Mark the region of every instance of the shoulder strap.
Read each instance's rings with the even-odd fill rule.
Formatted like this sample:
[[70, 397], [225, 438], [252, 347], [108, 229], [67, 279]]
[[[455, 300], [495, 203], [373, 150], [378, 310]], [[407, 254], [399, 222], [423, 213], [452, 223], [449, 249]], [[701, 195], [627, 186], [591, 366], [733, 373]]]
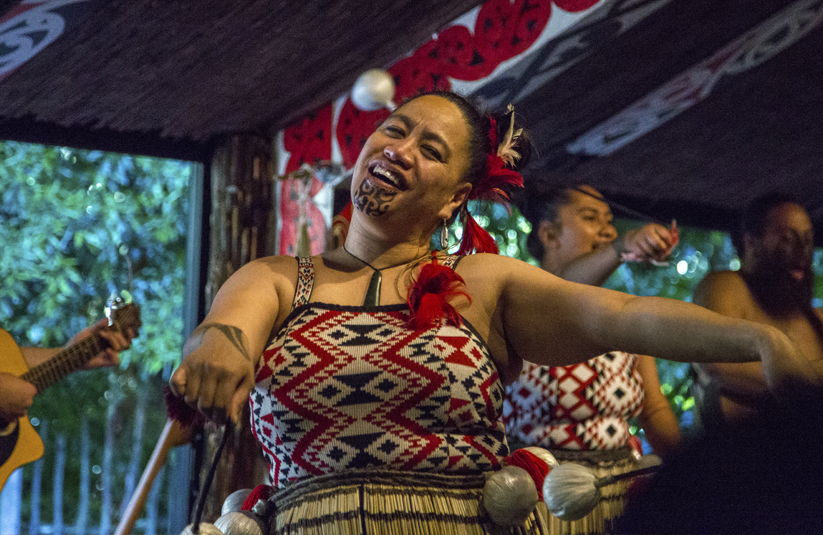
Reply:
[[312, 293], [314, 278], [314, 268], [312, 259], [309, 255], [305, 257], [297, 257], [298, 265], [297, 282], [292, 307], [292, 311], [297, 307], [308, 303]]
[[441, 265], [455, 270], [459, 261], [464, 257], [460, 255], [448, 255], [441, 261]]

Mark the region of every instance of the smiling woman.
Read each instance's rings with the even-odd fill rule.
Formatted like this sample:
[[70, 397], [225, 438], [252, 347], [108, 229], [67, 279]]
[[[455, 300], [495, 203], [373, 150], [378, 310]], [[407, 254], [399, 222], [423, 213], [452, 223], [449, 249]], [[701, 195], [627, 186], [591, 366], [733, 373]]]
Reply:
[[[493, 241], [468, 213], [468, 199], [507, 200], [506, 187], [523, 183], [515, 169], [528, 161], [529, 140], [510, 112], [499, 122], [453, 92], [417, 96], [399, 107], [368, 139], [354, 167], [351, 192], [355, 208], [343, 248], [310, 258], [270, 257], [251, 262], [236, 272], [220, 289], [203, 324], [196, 329], [185, 345], [183, 361], [170, 380], [173, 391], [213, 420], [237, 419], [241, 406], [250, 400], [253, 430], [271, 467], [273, 513], [267, 519], [275, 533], [472, 533], [546, 533], [545, 517], [537, 509], [516, 526], [495, 526], [482, 504], [485, 475], [500, 469], [508, 451], [501, 415], [504, 385], [519, 376], [523, 359], [546, 365], [572, 365], [614, 348], [684, 361], [744, 361], [761, 359], [777, 393], [790, 392], [784, 384], [803, 384], [822, 371], [808, 365], [786, 337], [774, 329], [716, 315], [692, 305], [664, 299], [640, 298], [564, 281], [536, 267], [498, 255]], [[429, 249], [433, 232], [459, 214], [465, 226], [458, 256]], [[375, 279], [393, 281], [384, 292]]]
[[[656, 454], [666, 456], [678, 448], [680, 437], [678, 422], [661, 390], [654, 359], [649, 356], [612, 351], [579, 364], [559, 367], [547, 367], [525, 362], [518, 380], [507, 388], [504, 418], [511, 446], [538, 446], [549, 449], [558, 460], [586, 465], [599, 477], [619, 474], [635, 469], [640, 452], [631, 447], [630, 419], [639, 416], [646, 435]], [[629, 257], [644, 261], [665, 259], [676, 244], [676, 235], [661, 225], [652, 223], [630, 231], [618, 238], [611, 210], [601, 193], [589, 186], [559, 188], [544, 195], [531, 195], [525, 209], [534, 229], [529, 238], [530, 249], [545, 270], [561, 277], [599, 286]], [[550, 518], [551, 533], [602, 533], [608, 531], [622, 511], [628, 481], [603, 488], [603, 497], [591, 513], [577, 520]]]

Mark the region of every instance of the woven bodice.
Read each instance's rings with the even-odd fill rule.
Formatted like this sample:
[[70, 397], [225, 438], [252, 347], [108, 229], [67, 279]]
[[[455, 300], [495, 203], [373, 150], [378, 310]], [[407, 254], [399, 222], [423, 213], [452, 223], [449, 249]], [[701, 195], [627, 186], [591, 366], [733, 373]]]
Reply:
[[508, 434], [530, 445], [538, 445], [548, 448], [578, 450], [594, 450], [613, 449], [626, 445], [631, 435], [628, 420], [641, 413], [644, 396], [643, 382], [637, 368], [635, 355], [614, 351], [577, 365], [557, 367], [539, 366], [526, 362], [517, 382], [507, 387], [504, 409], [504, 420]]
[[503, 425], [500, 420], [504, 391], [486, 344], [465, 320], [461, 326], [442, 325], [418, 332], [405, 326], [410, 314], [407, 305], [355, 307], [310, 302], [313, 269], [311, 259], [301, 258], [294, 308], [261, 357], [251, 400], [253, 431], [270, 466], [273, 487], [311, 475], [330, 474], [354, 468], [377, 467], [404, 470], [456, 473], [480, 472], [498, 467], [499, 458], [508, 454]]

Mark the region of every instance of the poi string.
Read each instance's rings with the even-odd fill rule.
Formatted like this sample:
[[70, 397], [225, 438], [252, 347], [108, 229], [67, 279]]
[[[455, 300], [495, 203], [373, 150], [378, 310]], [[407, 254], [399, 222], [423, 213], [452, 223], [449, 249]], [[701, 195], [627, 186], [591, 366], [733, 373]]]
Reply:
[[573, 186], [569, 188], [576, 191], [596, 199], [607, 204], [611, 207], [615, 208], [622, 212], [635, 217], [641, 220], [656, 223], [665, 226], [671, 224], [664, 221], [611, 200], [604, 197], [600, 197], [584, 189], [580, 186]]
[[200, 490], [193, 516], [192, 527], [192, 532], [195, 534], [199, 533], [199, 527], [206, 496], [209, 490], [215, 474], [217, 466], [224, 448], [230, 435], [234, 429], [234, 423], [230, 421], [224, 425], [223, 435], [215, 453], [209, 470]]
[[[641, 220], [659, 224], [665, 227], [669, 224], [661, 220], [625, 206], [621, 204], [596, 195], [586, 190], [579, 186], [572, 186], [571, 189], [605, 203], [610, 206], [635, 217]], [[677, 229], [676, 220], [673, 219], [670, 224], [669, 230], [674, 237], [674, 243], [671, 247], [672, 251], [679, 241], [679, 233]], [[637, 257], [636, 254], [630, 254], [625, 252], [620, 255], [622, 261], [629, 262], [633, 262], [642, 261], [642, 259]], [[652, 259], [646, 261], [656, 266], [668, 266], [669, 262], [665, 260], [661, 261]], [[669, 255], [672, 253], [670, 249]]]

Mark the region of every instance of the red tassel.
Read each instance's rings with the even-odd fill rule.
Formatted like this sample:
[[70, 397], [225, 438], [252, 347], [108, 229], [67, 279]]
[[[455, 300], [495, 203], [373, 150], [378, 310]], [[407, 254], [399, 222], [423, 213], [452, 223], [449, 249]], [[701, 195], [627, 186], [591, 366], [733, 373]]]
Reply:
[[266, 500], [271, 496], [272, 488], [267, 485], [257, 485], [246, 498], [243, 503], [241, 509], [245, 511], [252, 511], [254, 506], [256, 505], [259, 500]]
[[547, 463], [532, 453], [524, 449], [518, 449], [503, 460], [506, 465], [520, 467], [528, 472], [535, 484], [540, 500], [543, 501], [543, 483], [551, 468]]
[[204, 422], [204, 418], [202, 414], [187, 404], [184, 399], [173, 394], [170, 387], [167, 384], [164, 388], [164, 399], [166, 404], [168, 417], [179, 422], [182, 427], [200, 427]]
[[479, 225], [464, 205], [460, 215], [463, 226], [463, 233], [460, 247], [457, 252], [458, 255], [465, 255], [469, 254], [473, 251], [480, 253], [487, 253], [498, 254], [499, 250], [495, 240], [488, 232]]
[[407, 301], [412, 314], [407, 325], [415, 330], [423, 330], [431, 327], [446, 319], [448, 324], [458, 326], [462, 324], [462, 318], [448, 301], [452, 298], [461, 295], [465, 296], [470, 302], [470, 298], [466, 292], [464, 280], [453, 269], [438, 264], [433, 254], [432, 262], [423, 265], [415, 282], [409, 289], [407, 296]]

